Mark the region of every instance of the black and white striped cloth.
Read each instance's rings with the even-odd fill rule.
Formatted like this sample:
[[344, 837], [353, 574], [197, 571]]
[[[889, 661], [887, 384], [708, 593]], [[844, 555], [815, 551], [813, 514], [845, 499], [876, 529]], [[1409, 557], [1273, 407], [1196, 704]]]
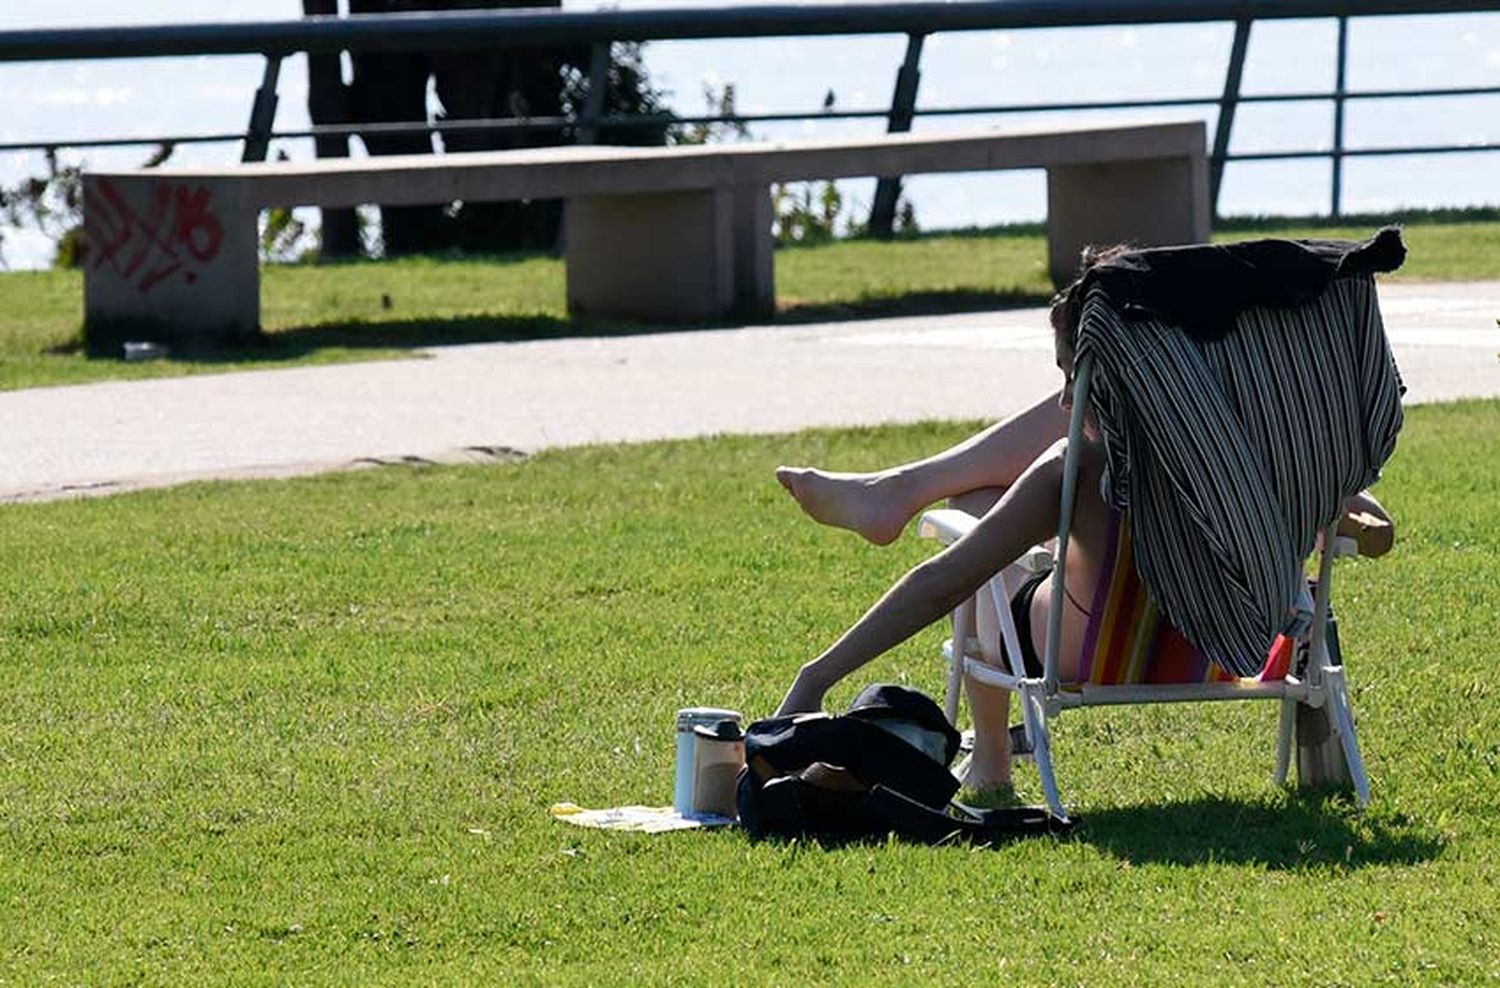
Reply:
[[1393, 449], [1402, 420], [1400, 380], [1381, 321], [1372, 277], [1337, 278], [1314, 301], [1292, 308], [1247, 308], [1237, 317], [1234, 331], [1216, 341], [1198, 341], [1161, 320], [1122, 317], [1101, 290], [1091, 290], [1083, 307], [1076, 350], [1078, 360], [1092, 359], [1090, 406], [1104, 439], [1108, 463], [1103, 495], [1114, 507], [1129, 511], [1137, 572], [1163, 614], [1192, 642], [1233, 675], [1257, 674], [1275, 637], [1285, 626], [1300, 587], [1303, 565], [1320, 530], [1336, 517], [1345, 498], [1372, 484]]

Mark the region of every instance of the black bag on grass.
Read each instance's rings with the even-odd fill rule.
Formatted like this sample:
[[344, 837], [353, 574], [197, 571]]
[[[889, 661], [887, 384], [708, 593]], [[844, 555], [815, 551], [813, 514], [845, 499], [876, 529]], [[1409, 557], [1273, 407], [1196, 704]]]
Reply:
[[845, 715], [809, 714], [764, 719], [751, 724], [745, 735], [746, 766], [739, 778], [737, 800], [740, 822], [752, 836], [811, 837], [844, 840], [895, 835], [932, 844], [958, 838], [983, 841], [1057, 830], [1056, 820], [1042, 808], [970, 812], [949, 805], [960, 784], [948, 768], [959, 748], [960, 738], [935, 702], [921, 692], [894, 685], [874, 685], [861, 692]]

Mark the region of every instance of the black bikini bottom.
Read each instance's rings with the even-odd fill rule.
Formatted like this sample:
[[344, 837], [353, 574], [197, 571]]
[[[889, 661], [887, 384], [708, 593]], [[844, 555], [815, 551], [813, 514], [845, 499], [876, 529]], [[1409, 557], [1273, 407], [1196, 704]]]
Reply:
[[1034, 575], [1026, 580], [1017, 591], [1011, 601], [1011, 612], [1016, 627], [1021, 653], [1022, 663], [1028, 677], [1038, 678], [1043, 675], [1043, 662], [1036, 652], [1033, 639], [1031, 623], [1031, 605], [1039, 587], [1052, 575], [1045, 572]]

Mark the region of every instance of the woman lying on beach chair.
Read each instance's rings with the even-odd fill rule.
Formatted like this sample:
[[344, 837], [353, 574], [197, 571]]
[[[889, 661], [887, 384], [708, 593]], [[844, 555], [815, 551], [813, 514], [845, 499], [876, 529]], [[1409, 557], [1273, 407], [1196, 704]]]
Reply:
[[[942, 499], [980, 518], [949, 534], [944, 551], [909, 571], [831, 647], [801, 668], [777, 713], [817, 710], [830, 686], [932, 622], [959, 611], [1003, 566], [1057, 534], [1059, 571], [1011, 582], [1010, 607], [1021, 663], [1006, 658], [994, 608], [980, 606], [977, 633], [984, 663], [1013, 670], [1011, 677], [964, 677], [976, 731], [965, 783], [978, 791], [1010, 785], [1009, 693], [1050, 675], [1053, 698], [1059, 683], [1200, 683], [1285, 674], [1286, 665], [1267, 671], [1267, 656], [1290, 626], [1303, 585], [1302, 562], [1331, 524], [1368, 556], [1388, 552], [1395, 530], [1387, 513], [1365, 489], [1391, 450], [1400, 422], [1400, 386], [1378, 318], [1370, 272], [1397, 267], [1405, 251], [1393, 229], [1362, 245], [1269, 241], [1235, 247], [1105, 252], [1086, 257], [1082, 276], [1055, 298], [1051, 314], [1063, 387], [1053, 397], [933, 457], [870, 474], [840, 474], [782, 467], [776, 477], [811, 517], [886, 545], [921, 508]], [[1087, 403], [1072, 413], [1076, 374], [1093, 377]], [[1203, 443], [1197, 431], [1214, 427], [1231, 434]]]

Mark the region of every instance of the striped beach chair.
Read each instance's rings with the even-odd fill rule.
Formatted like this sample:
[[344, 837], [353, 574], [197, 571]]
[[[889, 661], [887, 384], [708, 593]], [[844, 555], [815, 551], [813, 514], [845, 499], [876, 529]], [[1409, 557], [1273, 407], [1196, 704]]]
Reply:
[[[1343, 666], [1328, 636], [1333, 559], [1356, 552], [1354, 541], [1337, 536], [1338, 506], [1388, 457], [1400, 424], [1400, 384], [1381, 325], [1373, 279], [1363, 276], [1336, 281], [1319, 299], [1287, 310], [1247, 310], [1239, 319], [1239, 334], [1263, 334], [1273, 348], [1307, 339], [1313, 366], [1306, 381], [1278, 366], [1274, 373], [1288, 390], [1242, 387], [1251, 374], [1235, 364], [1214, 365], [1221, 357], [1190, 348], [1185, 360], [1202, 364], [1192, 394], [1195, 416], [1208, 389], [1241, 383], [1225, 407], [1257, 422], [1267, 422], [1290, 449], [1271, 448], [1253, 468], [1270, 479], [1256, 494], [1265, 502], [1254, 509], [1292, 515], [1301, 510], [1317, 510], [1304, 545], [1286, 535], [1299, 521], [1275, 519], [1284, 552], [1295, 549], [1292, 598], [1288, 621], [1252, 664], [1241, 647], [1234, 656], [1207, 654], [1163, 617], [1136, 552], [1152, 543], [1131, 532], [1131, 512], [1117, 513], [1110, 543], [1115, 556], [1107, 584], [1096, 588], [1077, 682], [1059, 681], [1060, 607], [1051, 611], [1042, 676], [1027, 675], [1009, 602], [1024, 581], [1051, 569], [1052, 600], [1063, 600], [1062, 561], [1066, 560], [1085, 410], [1093, 407], [1107, 438], [1120, 425], [1090, 392], [1102, 347], [1080, 348], [1075, 370], [1074, 401], [1064, 473], [1055, 559], [1040, 546], [1005, 568], [952, 614], [953, 635], [942, 647], [951, 664], [945, 710], [957, 724], [963, 675], [1017, 694], [1025, 731], [1051, 812], [1066, 821], [1051, 756], [1051, 727], [1063, 711], [1101, 705], [1238, 700], [1273, 700], [1282, 706], [1273, 779], [1280, 786], [1287, 778], [1295, 739], [1316, 733], [1306, 725], [1321, 724], [1325, 742], [1297, 750], [1299, 773], [1305, 783], [1346, 779], [1362, 806], [1369, 801], [1369, 784], [1359, 749]], [[977, 524], [975, 517], [952, 508], [925, 512], [918, 533], [950, 545]], [[976, 638], [976, 608], [985, 594], [995, 609], [1006, 665], [985, 660], [999, 651]], [[1093, 299], [1085, 308], [1083, 333], [1131, 331]], [[1340, 426], [1303, 419], [1331, 411], [1355, 423], [1344, 436]], [[1319, 543], [1317, 579], [1307, 584], [1300, 563]], [[1345, 468], [1340, 442], [1355, 448], [1361, 469]], [[1200, 633], [1198, 640], [1232, 640], [1231, 613], [1224, 634]], [[1225, 611], [1252, 609], [1255, 601], [1225, 601]], [[1276, 446], [1257, 435], [1241, 445], [1248, 449]], [[1255, 553], [1262, 532], [1240, 540]], [[1248, 360], [1266, 359], [1253, 345], [1245, 345]], [[1136, 490], [1137, 509], [1157, 508]], [[1320, 388], [1307, 415], [1307, 386]], [[1345, 337], [1347, 353], [1324, 343]], [[1142, 470], [1135, 480], [1142, 488], [1152, 480]], [[1232, 588], [1251, 584], [1237, 573]], [[1120, 386], [1100, 379], [1100, 391]], [[1365, 402], [1362, 416], [1349, 414]]]

